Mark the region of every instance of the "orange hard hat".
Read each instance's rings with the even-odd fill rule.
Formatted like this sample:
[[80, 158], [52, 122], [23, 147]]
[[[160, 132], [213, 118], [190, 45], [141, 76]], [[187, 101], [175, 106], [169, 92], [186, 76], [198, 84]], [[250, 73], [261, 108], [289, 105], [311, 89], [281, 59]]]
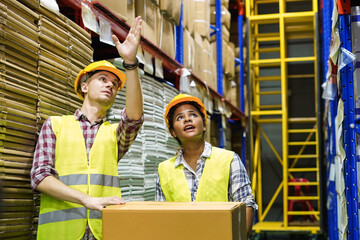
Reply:
[[167, 106], [165, 112], [164, 116], [167, 127], [170, 129], [169, 123], [168, 116], [170, 109], [180, 103], [185, 102], [193, 102], [197, 103], [200, 107], [201, 112], [204, 114], [205, 124], [206, 126], [207, 122], [207, 114], [206, 109], [204, 105], [200, 99], [196, 97], [186, 94], [179, 94], [173, 98]]
[[119, 80], [118, 85], [118, 91], [123, 88], [126, 81], [126, 75], [112, 64], [109, 62], [105, 60], [101, 60], [101, 61], [94, 62], [90, 64], [82, 70], [79, 73], [75, 80], [74, 87], [75, 93], [82, 99], [84, 99], [82, 95], [81, 87], [82, 80], [86, 74], [95, 71], [101, 71], [101, 70], [110, 72], [114, 74], [118, 79]]

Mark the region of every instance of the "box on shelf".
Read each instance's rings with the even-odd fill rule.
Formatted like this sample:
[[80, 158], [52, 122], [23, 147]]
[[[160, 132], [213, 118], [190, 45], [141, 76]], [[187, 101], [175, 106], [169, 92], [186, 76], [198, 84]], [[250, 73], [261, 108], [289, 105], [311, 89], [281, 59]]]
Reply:
[[135, 16], [141, 16], [143, 21], [141, 30], [141, 34], [148, 40], [156, 46], [158, 46], [156, 33], [157, 35], [156, 26], [156, 5], [150, 0], [137, 0], [135, 3]]
[[194, 33], [194, 28], [193, 24], [194, 20], [194, 12], [195, 8], [194, 1], [192, 0], [183, 0], [183, 25], [190, 33], [192, 36]]
[[168, 20], [163, 14], [162, 12], [161, 14], [159, 8], [157, 11], [158, 18], [157, 19], [157, 41], [160, 49], [163, 51], [172, 58], [174, 59], [175, 57], [175, 41], [174, 28], [173, 23]]
[[184, 30], [183, 34], [184, 48], [184, 67], [191, 69], [193, 69], [194, 65], [194, 52], [195, 54], [194, 40], [189, 31], [185, 29]]
[[[228, 29], [230, 29], [231, 19], [231, 14], [228, 9], [224, 6], [222, 4], [221, 9], [221, 23]], [[210, 22], [212, 25], [216, 25], [216, 8], [215, 6], [211, 6], [210, 9]]]
[[194, 44], [195, 48], [194, 63], [193, 72], [196, 76], [202, 80], [204, 80], [203, 77], [203, 68], [206, 66], [203, 61], [203, 47], [201, 35], [195, 32], [194, 35]]
[[246, 239], [246, 208], [245, 203], [235, 202], [149, 202], [129, 202], [124, 205], [117, 205], [104, 208], [102, 212], [103, 230], [103, 240], [119, 239], [134, 240], [142, 239], [152, 240], [181, 240], [185, 239], [190, 240], [205, 240], [212, 239], [231, 240]]
[[209, 0], [194, 0], [195, 5], [194, 20], [194, 32], [198, 33], [203, 37], [209, 38], [210, 36], [210, 9]]
[[115, 1], [109, 0], [96, 0], [105, 6], [111, 11], [119, 17], [125, 21], [127, 21], [127, 7], [123, 7], [126, 6], [127, 6], [127, 0], [119, 0]]

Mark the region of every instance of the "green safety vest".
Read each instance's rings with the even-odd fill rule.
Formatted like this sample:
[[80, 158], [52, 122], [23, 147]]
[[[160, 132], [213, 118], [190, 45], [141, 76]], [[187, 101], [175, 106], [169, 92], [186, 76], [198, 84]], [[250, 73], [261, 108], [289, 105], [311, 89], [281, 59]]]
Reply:
[[[210, 158], [207, 158], [197, 191], [196, 201], [213, 201], [228, 202], [228, 188], [230, 172], [230, 165], [234, 156], [234, 152], [214, 147], [212, 147]], [[181, 164], [175, 168], [174, 166], [176, 158], [176, 156], [159, 164], [158, 170], [161, 188], [167, 201], [190, 202], [191, 200], [191, 195], [190, 191], [183, 168], [183, 165]]]
[[[80, 125], [73, 115], [58, 117], [51, 117], [51, 122], [52, 128], [56, 136], [55, 159], [55, 168], [59, 175], [59, 180], [68, 186], [94, 197], [105, 197], [116, 196], [121, 197], [120, 184], [118, 174], [118, 148], [116, 136], [116, 132], [117, 124], [112, 124], [105, 122], [100, 126], [89, 154], [89, 162], [87, 156], [85, 142]], [[66, 201], [61, 201], [42, 193], [41, 198], [37, 238], [40, 239], [50, 239], [54, 240], [61, 239], [81, 239], [85, 233], [87, 221], [94, 236], [98, 239], [102, 239], [102, 217], [100, 211], [86, 209], [84, 206]]]

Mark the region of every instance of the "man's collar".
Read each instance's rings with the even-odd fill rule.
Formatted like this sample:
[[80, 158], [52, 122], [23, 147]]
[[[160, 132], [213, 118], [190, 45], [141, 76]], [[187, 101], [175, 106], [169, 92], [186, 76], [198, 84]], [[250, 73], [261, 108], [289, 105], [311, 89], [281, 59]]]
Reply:
[[[77, 109], [74, 114], [76, 120], [78, 121], [82, 120], [89, 121], [87, 117], [84, 113], [82, 113], [80, 109]], [[96, 120], [94, 123], [95, 124], [102, 123], [107, 121], [107, 117], [104, 117], [104, 118]]]

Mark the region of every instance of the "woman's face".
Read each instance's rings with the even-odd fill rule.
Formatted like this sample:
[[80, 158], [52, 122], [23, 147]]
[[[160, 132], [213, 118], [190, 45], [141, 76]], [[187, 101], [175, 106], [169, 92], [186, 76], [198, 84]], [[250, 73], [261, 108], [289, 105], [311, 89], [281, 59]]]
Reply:
[[203, 120], [199, 111], [193, 105], [189, 104], [185, 104], [178, 107], [175, 111], [173, 117], [173, 128], [171, 131], [172, 136], [178, 138], [182, 142], [185, 140], [194, 140], [198, 139], [199, 140], [203, 138], [203, 133], [206, 129]]

